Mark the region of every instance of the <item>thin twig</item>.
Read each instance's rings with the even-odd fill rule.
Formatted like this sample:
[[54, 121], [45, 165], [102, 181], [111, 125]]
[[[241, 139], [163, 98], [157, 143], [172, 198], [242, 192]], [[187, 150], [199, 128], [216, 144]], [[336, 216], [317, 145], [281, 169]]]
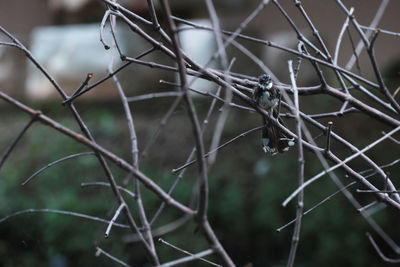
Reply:
[[[279, 3], [278, 0], [274, 0], [272, 1], [281, 13], [283, 16], [288, 22], [297, 35], [297, 39], [302, 42], [309, 46], [317, 55], [319, 55], [325, 59], [327, 59], [327, 55], [326, 55], [321, 51], [304, 36], [300, 31], [292, 19]], [[295, 1], [295, 4], [298, 8], [299, 4], [299, 1]]]
[[160, 27], [160, 25], [158, 21], [154, 5], [152, 0], [147, 0], [147, 4], [151, 18], [153, 28], [155, 31], [159, 31]]
[[[68, 103], [72, 101], [76, 98], [86, 93], [112, 77], [120, 71], [124, 69], [132, 63], [132, 61], [130, 61], [122, 65], [116, 69], [111, 73], [110, 73], [103, 78], [89, 86], [88, 85], [85, 89], [71, 97], [67, 99], [62, 102], [63, 104]], [[135, 59], [138, 59], [143, 57], [148, 54], [149, 54], [155, 50], [155, 48], [153, 47], [147, 50], [135, 57]]]
[[102, 254], [109, 258], [115, 262], [121, 265], [126, 267], [130, 267], [132, 265], [129, 265], [126, 263], [117, 258], [106, 252], [102, 249], [100, 247], [96, 246], [96, 251], [95, 256], [97, 257], [101, 255]]
[[357, 70], [359, 75], [361, 75], [361, 66], [359, 56], [356, 51], [355, 43], [354, 42], [353, 37], [352, 35], [349, 27], [347, 27], [346, 30], [347, 35], [349, 39], [352, 49], [353, 55], [355, 59], [356, 68]]
[[[120, 164], [124, 165], [129, 171], [133, 172], [137, 171], [134, 168], [114, 155], [95, 143], [90, 131], [79, 114], [73, 103], [68, 103], [67, 107], [69, 108], [83, 133], [85, 136], [72, 131], [53, 120], [28, 107], [12, 98], [0, 91], [0, 97], [15, 106], [27, 113], [32, 115], [36, 115], [41, 122], [73, 138], [79, 142], [87, 143], [95, 152], [100, 164], [104, 171], [111, 185], [111, 188], [116, 198], [120, 204], [126, 202], [118, 189], [115, 179], [108, 165], [103, 156], [104, 152], [116, 160]], [[19, 41], [2, 27], [0, 25], [0, 31], [7, 35], [25, 54], [50, 82], [61, 96], [63, 100], [67, 100], [67, 95], [55, 80], [43, 66], [35, 59], [30, 51]], [[138, 233], [138, 228], [128, 208], [123, 210], [127, 218], [131, 230]], [[148, 251], [152, 251], [148, 247], [147, 243], [143, 242], [143, 244]], [[137, 172], [136, 177], [143, 176], [142, 179], [146, 176]], [[149, 259], [155, 259], [151, 255]], [[161, 189], [159, 193], [163, 192]]]
[[181, 102], [183, 98], [183, 94], [181, 92], [175, 99], [174, 101], [168, 110], [164, 115], [159, 124], [157, 129], [153, 135], [152, 135], [142, 151], [140, 157], [144, 157], [143, 158], [147, 156], [148, 152], [157, 139], [162, 130], [167, 124], [174, 112]]
[[395, 193], [399, 193], [400, 191], [400, 190], [367, 190], [357, 189], [356, 192], [359, 193], [386, 193], [390, 194]]
[[362, 211], [366, 211], [367, 210], [378, 203], [377, 201], [374, 201], [370, 203], [356, 210], [360, 212]]
[[21, 182], [21, 186], [25, 186], [28, 183], [39, 174], [48, 168], [59, 163], [63, 161], [77, 157], [90, 155], [94, 155], [96, 153], [92, 152], [83, 152], [81, 153], [73, 154], [59, 159], [53, 162], [48, 164], [37, 171], [28, 178], [22, 183]]
[[110, 49], [110, 45], [105, 41], [104, 36], [104, 30], [106, 22], [109, 16], [111, 11], [108, 8], [105, 13], [101, 22], [100, 27], [100, 40], [106, 50]]
[[[386, 8], [389, 2], [389, 0], [383, 0], [380, 5], [375, 15], [369, 26], [371, 28], [376, 28], [383, 16]], [[350, 69], [353, 67], [356, 60], [356, 56], [359, 56], [363, 47], [363, 43], [361, 39], [356, 46], [355, 50], [355, 54], [351, 56], [345, 67], [346, 69]], [[369, 38], [372, 32], [368, 30], [365, 34], [366, 38]], [[353, 16], [352, 14], [350, 18]]]
[[353, 159], [363, 153], [367, 151], [375, 146], [380, 143], [391, 135], [395, 133], [400, 130], [400, 126], [399, 126], [388, 133], [382, 137], [378, 139], [361, 150], [348, 157], [340, 163], [339, 163], [320, 173], [314, 176], [308, 180], [301, 186], [296, 189], [281, 205], [286, 206], [290, 200], [300, 192], [306, 187], [312, 183], [326, 174], [342, 166], [349, 161]]
[[[344, 190], [345, 190], [355, 184], [357, 183], [355, 182], [353, 182], [349, 184], [333, 193], [307, 210], [303, 213], [303, 216], [307, 215], [309, 213], [317, 208], [321, 206], [338, 194]], [[297, 221], [297, 216], [296, 218], [282, 226], [276, 229], [277, 232], [281, 232], [281, 231]]]
[[[202, 257], [213, 253], [213, 250], [211, 249], [201, 252], [200, 256], [197, 254], [193, 254], [170, 243], [166, 241], [161, 238], [159, 238], [158, 241], [163, 244], [168, 246], [182, 253], [190, 256], [190, 258], [186, 258], [186, 260], [181, 263], [187, 262], [191, 260], [195, 260], [197, 259], [207, 263], [214, 266], [222, 266], [202, 258]], [[177, 264], [176, 262], [172, 263], [172, 262], [169, 263], [161, 265], [164, 266], [172, 266]]]
[[[400, 37], [400, 33], [399, 32], [395, 32], [382, 29], [379, 29], [380, 32], [386, 34], [398, 37]], [[378, 29], [375, 27], [371, 27], [367, 26], [359, 25], [361, 29], [365, 29], [371, 31], [375, 31]]]
[[[155, 183], [148, 177], [121, 158], [112, 153], [96, 143], [81, 135], [67, 128], [55, 121], [44, 115], [39, 112], [40, 115], [37, 116], [37, 120], [50, 127], [72, 138], [78, 142], [83, 144], [91, 148], [98, 153], [109, 159], [116, 164], [121, 168], [131, 173], [141, 181], [141, 182], [158, 196], [172, 206], [183, 212], [183, 213], [192, 214], [194, 213], [194, 211], [173, 199]], [[15, 106], [21, 110], [29, 114], [33, 115], [38, 114], [38, 112], [26, 106], [20, 102], [10, 97], [4, 93], [0, 91], [0, 98], [6, 101]], [[115, 189], [118, 193], [119, 191], [114, 180], [112, 185]]]
[[[368, 54], [373, 70], [379, 85], [378, 89], [382, 92], [395, 110], [400, 114], [400, 104], [393, 98], [385, 84], [380, 70], [378, 68], [375, 56], [374, 48], [373, 48], [376, 37], [379, 31], [375, 31], [374, 34], [375, 34], [371, 41], [368, 40], [369, 35], [372, 33], [369, 31], [365, 34], [360, 27], [359, 24], [353, 15], [349, 16], [349, 12], [340, 0], [335, 0], [338, 4], [349, 17], [352, 24], [358, 32], [361, 38], [360, 44], [362, 40]], [[373, 23], [378, 23], [383, 15], [389, 0], [383, 0], [375, 16]], [[376, 25], [372, 26], [375, 27]], [[360, 50], [361, 52], [361, 45]]]
[[[219, 19], [214, 6], [211, 0], [205, 0], [206, 4], [211, 20], [213, 28], [213, 32], [217, 42], [217, 52], [221, 59], [222, 66], [224, 69], [228, 69], [228, 60], [224, 45], [220, 27]], [[217, 120], [212, 139], [210, 147], [210, 151], [211, 150], [215, 149], [218, 145], [220, 141], [225, 124], [229, 115], [230, 108], [230, 104], [233, 98], [233, 94], [229, 87], [227, 87], [225, 92], [224, 105], [220, 114]], [[208, 160], [209, 167], [213, 165], [215, 162], [217, 154], [215, 152]], [[225, 81], [229, 84], [232, 84], [232, 82], [228, 75]]]
[[[339, 54], [340, 46], [343, 38], [344, 32], [347, 30], [349, 22], [349, 17], [347, 16], [339, 34], [338, 37], [336, 44], [334, 55], [333, 62], [336, 66], [337, 62], [337, 61]], [[352, 15], [354, 11], [354, 9], [355, 8], [351, 7], [349, 13], [350, 11], [350, 15]]]
[[371, 234], [367, 232], [366, 234], [369, 240], [373, 246], [376, 251], [379, 255], [385, 262], [394, 263], [400, 263], [400, 259], [394, 259], [386, 257], [382, 252], [379, 247], [376, 243]]
[[[364, 212], [360, 212], [361, 214], [368, 223], [385, 241], [394, 251], [400, 251], [400, 247], [396, 244], [370, 216]], [[344, 186], [333, 172], [329, 172], [328, 175], [342, 191], [345, 196], [356, 209], [359, 209], [361, 206], [357, 200], [352, 195]], [[368, 188], [376, 189], [373, 185], [365, 180], [365, 178], [353, 170], [345, 164], [341, 167], [354, 179]], [[322, 150], [319, 150], [314, 147], [309, 147], [308, 143], [304, 143], [305, 147], [311, 150], [315, 153], [325, 169], [330, 168], [322, 154]], [[396, 201], [382, 194], [378, 194], [377, 197], [384, 202], [396, 206], [399, 210], [400, 206], [396, 197]], [[381, 169], [372, 161], [361, 152], [361, 157], [369, 164], [381, 175], [385, 178], [386, 176]], [[350, 148], [352, 151], [359, 152], [357, 148], [337, 135], [332, 132], [332, 136]], [[302, 119], [310, 122], [322, 130], [326, 128], [311, 118], [300, 112]], [[324, 155], [325, 157], [338, 164], [342, 164], [342, 161], [331, 153]], [[310, 142], [314, 145], [314, 142], [310, 133], [303, 123], [303, 131]], [[283, 91], [285, 99], [289, 102], [291, 102], [287, 95], [285, 91]], [[288, 108], [293, 109], [293, 104], [291, 103], [291, 106], [285, 106]]]
[[164, 0], [160, 0], [164, 12], [167, 18], [168, 25], [173, 46], [178, 67], [180, 80], [184, 99], [188, 108], [189, 115], [192, 125], [193, 132], [196, 142], [196, 152], [199, 165], [199, 198], [197, 218], [200, 222], [207, 220], [208, 194], [208, 183], [207, 166], [204, 157], [204, 146], [199, 123], [193, 102], [187, 88], [188, 86], [186, 72], [186, 67], [178, 39], [175, 22], [171, 18], [171, 10], [168, 1]]
[[30, 127], [36, 120], [36, 115], [33, 115], [30, 120], [19, 133], [10, 144], [6, 149], [1, 158], [0, 159], [0, 169], [16, 145], [22, 137]]
[[146, 100], [158, 98], [169, 97], [174, 97], [182, 95], [182, 93], [180, 92], [158, 92], [160, 93], [155, 93], [145, 94], [137, 96], [129, 97], [126, 98], [128, 102], [133, 102]]
[[325, 153], [329, 153], [330, 152], [331, 142], [331, 132], [333, 124], [333, 122], [331, 121], [328, 122], [327, 131], [327, 137], [326, 146]]
[[[200, 95], [210, 97], [221, 102], [225, 104], [225, 103], [231, 107], [247, 111], [254, 112], [256, 111], [253, 108], [242, 105], [239, 105], [235, 103], [231, 102], [230, 103], [226, 102], [226, 100], [220, 97], [220, 93], [214, 94], [208, 91], [207, 92], [203, 92], [192, 88], [188, 88], [190, 91]], [[160, 83], [163, 84], [167, 84], [179, 87], [179, 84], [176, 83], [163, 80], [160, 80]]]
[[[391, 136], [388, 138], [396, 144], [400, 145], [400, 141], [398, 140], [397, 140]], [[386, 134], [385, 131], [382, 131], [382, 134]]]
[[[115, 85], [118, 91], [124, 110], [128, 126], [129, 136], [130, 136], [131, 146], [132, 164], [133, 168], [138, 169], [139, 167], [139, 153], [137, 137], [135, 128], [131, 112], [126, 96], [117, 76], [113, 74], [112, 78]], [[136, 198], [135, 198], [138, 209], [140, 219], [142, 224], [144, 228], [144, 233], [145, 239], [142, 240], [143, 243], [148, 243], [150, 249], [148, 252], [149, 256], [154, 264], [159, 264], [159, 260], [156, 252], [151, 232], [145, 212], [141, 196], [139, 180], [135, 177], [133, 183], [134, 181], [134, 191]], [[116, 37], [114, 32], [116, 25], [116, 20], [115, 16], [111, 16], [110, 21], [110, 26], [113, 37], [112, 50], [112, 56], [108, 68], [109, 75], [113, 72], [113, 66], [115, 54], [116, 49], [120, 55], [122, 55], [118, 45]], [[128, 209], [125, 203], [121, 202], [119, 210], [123, 208]], [[136, 231], [140, 238], [141, 236], [140, 231]], [[107, 230], [111, 229], [111, 224], [110, 224]], [[108, 232], [106, 230], [106, 236], [108, 236]], [[148, 245], [145, 245], [146, 250]], [[118, 209], [116, 214], [117, 216]]]
[[346, 114], [351, 113], [355, 113], [360, 112], [360, 111], [353, 107], [346, 109], [342, 111], [330, 112], [326, 113], [314, 114], [309, 115], [309, 117], [316, 119], [330, 117], [341, 117]]
[[[244, 132], [233, 138], [224, 143], [213, 150], [208, 152], [203, 156], [206, 158], [211, 154], [223, 148], [232, 143], [238, 139], [246, 136], [252, 133], [260, 130], [264, 128], [264, 125], [263, 125], [251, 129], [245, 132]], [[175, 174], [185, 168], [195, 163], [198, 160], [193, 160], [189, 162], [188, 162], [183, 165], [172, 170], [172, 174]]]
[[122, 203], [116, 211], [109, 224], [108, 225], [108, 226], [105, 233], [105, 237], [108, 238], [109, 236], [109, 234], [113, 225], [117, 219], [120, 213], [123, 208], [127, 208], [126, 207], [125, 203]]
[[[206, 116], [203, 120], [201, 131], [202, 136], [206, 130], [208, 123], [216, 105], [217, 99], [220, 100], [219, 98], [222, 88], [223, 87], [219, 86], [216, 93], [215, 97], [213, 98], [209, 107], [209, 109]], [[172, 194], [178, 184], [182, 179], [186, 169], [184, 168], [179, 174], [173, 184], [170, 188], [168, 192], [168, 194]], [[159, 208], [154, 215], [150, 222], [150, 225], [154, 225], [153, 224], [159, 216], [163, 210], [165, 206], [165, 205], [164, 201], [160, 206]], [[195, 156], [196, 150], [196, 146], [194, 146], [189, 156], [186, 161], [186, 164], [192, 161], [193, 157]], [[233, 65], [234, 61], [235, 63], [235, 58], [233, 58], [230, 63], [227, 71], [229, 71]]]
[[[303, 213], [303, 216], [307, 215], [309, 213], [319, 207], [323, 204], [330, 200], [335, 196], [341, 192], [356, 184], [357, 182], [356, 183], [355, 181], [350, 183], [331, 194], [327, 197], [322, 200], [313, 206]], [[276, 229], [277, 232], [281, 232], [281, 231], [295, 222], [296, 222], [296, 218], [286, 224]], [[373, 170], [365, 170], [367, 171], [374, 171], [368, 175], [363, 178], [366, 179], [373, 176], [378, 172]], [[382, 165], [381, 168], [383, 168], [388, 167], [393, 165], [393, 162], [385, 165]], [[359, 209], [361, 208], [357, 208], [358, 211], [363, 211]], [[364, 172], [366, 172], [364, 171], [362, 172], [360, 172], [360, 174]]]
[[[206, 256], [211, 254], [214, 253], [212, 249], [210, 249], [194, 254], [193, 254], [189, 256], [178, 259], [167, 263], [162, 264], [160, 267], [165, 267], [174, 266], [180, 264], [189, 262], [194, 260], [201, 259]], [[218, 265], [209, 261], [207, 263], [212, 264], [210, 265], [222, 267], [222, 265]]]
[[[85, 79], [72, 95], [71, 97], [74, 97], [75, 96], [82, 91], [83, 88], [88, 85], [89, 80], [93, 77], [93, 73], [88, 73]], [[67, 102], [63, 101], [63, 105]]]
[[[193, 218], [193, 216], [185, 214], [183, 216], [176, 220], [171, 222], [172, 223], [165, 224], [161, 226], [158, 228], [152, 230], [152, 235], [155, 239], [155, 237], [159, 237], [176, 230], [185, 225], [189, 220]], [[140, 241], [137, 235], [138, 234], [132, 234], [125, 236], [123, 239], [123, 241], [128, 243], [132, 242], [136, 242]]]
[[[373, 108], [364, 104], [353, 97], [345, 94], [335, 89], [329, 87], [325, 90], [330, 94], [339, 98], [344, 98], [361, 110], [365, 111], [373, 117], [378, 117], [381, 121], [393, 126], [399, 126], [400, 122], [385, 114], [384, 114]], [[269, 116], [267, 112], [255, 106], [252, 100], [246, 95], [239, 91], [235, 88], [231, 87], [232, 91], [241, 99], [256, 109], [262, 116]], [[229, 86], [231, 85], [225, 83], [223, 80], [219, 79], [217, 75], [207, 70], [201, 69], [195, 62], [191, 62], [195, 67], [199, 69], [213, 81], [220, 85]], [[371, 189], [375, 189], [376, 188], [367, 182], [358, 174], [346, 165], [342, 165], [346, 172], [348, 173], [358, 181]], [[290, 137], [295, 137], [295, 135], [286, 128], [279, 124], [275, 118], [269, 117], [270, 121], [282, 131]], [[321, 161], [323, 157], [319, 155], [322, 149], [318, 149], [315, 145], [302, 141], [306, 148], [314, 152], [320, 151], [317, 155]], [[386, 198], [382, 195], [377, 195], [382, 201], [386, 202], [390, 205], [394, 205], [395, 207], [400, 208], [400, 204], [391, 199]], [[337, 157], [330, 153], [327, 158], [337, 163], [341, 162]], [[364, 157], [371, 166], [377, 166], [374, 162], [361, 153], [361, 156]], [[355, 199], [347, 192], [345, 192], [346, 195], [352, 202], [355, 206]], [[356, 147], [352, 146], [348, 141], [346, 145], [350, 147], [354, 152], [354, 150], [358, 151]], [[337, 180], [336, 176], [331, 176], [338, 185], [341, 183]], [[308, 139], [311, 140], [313, 136], [309, 135]], [[318, 125], [318, 122], [314, 121], [312, 122]], [[342, 139], [339, 139], [343, 142], [346, 142]], [[382, 174], [384, 178], [387, 175]], [[318, 59], [314, 59], [312, 60], [318, 61]], [[286, 48], [282, 49], [291, 50]], [[304, 114], [301, 115], [303, 118]]]
[[[304, 182], [304, 165], [305, 163], [303, 151], [301, 126], [302, 122], [299, 113], [299, 103], [298, 92], [294, 73], [291, 59], [288, 63], [290, 78], [294, 95], [295, 112], [294, 113], [296, 121], [296, 132], [298, 139], [297, 143], [298, 153], [298, 175], [299, 187], [301, 187]], [[298, 199], [296, 211], [296, 221], [293, 233], [290, 251], [287, 266], [292, 267], [294, 264], [297, 249], [300, 238], [301, 223], [302, 221], [304, 201], [304, 194], [302, 190], [298, 195]]]
[[[261, 0], [259, 4], [239, 25], [232, 34], [230, 34], [229, 38], [227, 38], [223, 44], [218, 45], [217, 51], [215, 51], [215, 52], [211, 58], [202, 66], [202, 70], [208, 67], [210, 63], [214, 61], [222, 52], [224, 50], [234, 41], [247, 26], [264, 8], [269, 2], [269, 0]], [[224, 67], [225, 70], [227, 66], [227, 60]], [[222, 31], [218, 29], [218, 33], [222, 33]], [[212, 29], [210, 30], [214, 32], [214, 28], [210, 28]], [[224, 79], [229, 82], [229, 80]], [[229, 87], [226, 88], [229, 90]]]
[[[303, 216], [306, 215], [312, 211], [319, 207], [326, 202], [330, 200], [339, 193], [343, 191], [356, 184], [357, 182], [354, 181], [341, 188], [330, 195], [324, 199], [313, 206], [303, 213]], [[361, 171], [360, 174], [373, 171], [369, 175], [365, 176], [364, 179], [368, 179], [370, 177], [374, 176], [377, 172], [378, 171], [371, 169], [367, 169], [369, 170]], [[284, 225], [276, 229], [277, 232], [281, 232], [281, 231], [295, 222], [296, 222], [296, 218]], [[392, 166], [398, 162], [400, 161], [400, 159], [399, 159], [387, 164], [381, 166], [379, 167], [384, 168]], [[357, 208], [358, 212], [359, 211], [363, 210], [361, 208]]]
[[[0, 223], [2, 223], [14, 217], [25, 214], [30, 213], [53, 213], [66, 215], [71, 216], [78, 217], [103, 223], [108, 224], [110, 223], [110, 221], [97, 217], [84, 214], [75, 212], [67, 211], [52, 209], [28, 209], [24, 210], [18, 211], [1, 218], [0, 219]], [[129, 225], [128, 225], [116, 223], [114, 225], [121, 228], [130, 228]]]
[[[207, 219], [208, 197], [208, 184], [207, 167], [204, 158], [204, 147], [199, 122], [190, 96], [187, 92], [186, 67], [184, 63], [182, 52], [178, 40], [175, 23], [171, 18], [171, 11], [167, 0], [160, 0], [164, 13], [166, 16], [173, 47], [176, 54], [180, 80], [185, 101], [186, 101], [192, 125], [194, 137], [196, 141], [196, 152], [199, 165], [199, 173], [198, 184], [199, 188], [198, 207], [198, 211], [196, 215], [196, 219], [199, 226], [203, 231], [209, 244], [215, 249], [215, 251], [220, 257], [226, 266], [234, 266], [234, 264], [219, 241], [211, 227]], [[195, 63], [190, 61], [190, 63], [193, 67]], [[206, 70], [202, 69], [200, 70], [203, 72]]]
[[[102, 186], [108, 187], [112, 186], [108, 183], [104, 182], [88, 182], [86, 183], [81, 183], [81, 187], [98, 186]], [[121, 186], [118, 186], [118, 189], [126, 193], [132, 197], [132, 198], [136, 198], [135, 194], [127, 189]]]

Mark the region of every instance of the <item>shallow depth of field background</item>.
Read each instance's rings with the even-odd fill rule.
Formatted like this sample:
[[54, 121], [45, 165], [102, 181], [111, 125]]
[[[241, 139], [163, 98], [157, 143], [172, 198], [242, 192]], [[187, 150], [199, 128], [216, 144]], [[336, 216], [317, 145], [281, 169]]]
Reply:
[[[261, 149], [260, 132], [242, 138], [218, 153], [218, 161], [209, 172], [210, 191], [209, 218], [220, 240], [239, 267], [251, 262], [255, 266], [285, 266], [292, 234], [292, 226], [279, 233], [275, 230], [295, 217], [294, 201], [287, 209], [281, 206], [282, 201], [297, 187], [297, 154], [295, 150], [273, 157], [266, 156]], [[0, 171], [0, 218], [18, 210], [33, 208], [47, 208], [74, 211], [100, 217], [112, 216], [117, 204], [109, 188], [81, 187], [81, 183], [105, 179], [94, 156], [88, 156], [66, 161], [48, 169], [23, 188], [19, 185], [34, 172], [49, 163], [67, 155], [89, 150], [41, 124], [35, 124], [18, 145]], [[104, 238], [105, 226], [91, 221], [55, 214], [40, 213], [19, 216], [0, 224], [0, 266], [118, 266], [105, 257], [95, 257], [95, 245], [100, 241], [104, 249], [136, 266], [143, 266], [146, 261], [142, 248], [135, 243], [128, 242], [127, 232], [115, 227], [109, 240]], [[304, 218], [296, 266], [385, 266], [367, 240], [365, 233], [371, 229], [343, 196], [339, 194]], [[18, 37], [29, 48], [33, 46], [33, 32], [44, 26], [84, 26], [100, 23], [104, 10], [101, 1], [82, 1], [82, 6], [70, 7], [62, 1], [51, 0], [0, 0], [0, 24]], [[129, 138], [123, 110], [114, 87], [110, 82], [75, 103], [92, 131], [96, 141], [120, 156], [129, 157]], [[0, 89], [77, 131], [76, 123], [54, 94], [28, 90], [27, 76], [36, 74], [21, 52], [0, 46]], [[192, 148], [191, 129], [182, 126], [187, 125], [186, 109], [182, 106], [176, 111], [156, 142], [141, 160], [141, 169], [151, 177], [158, 177], [157, 183], [167, 188], [174, 180], [171, 170], [183, 164]], [[159, 84], [160, 79], [175, 81], [175, 74], [132, 64], [120, 77], [128, 96], [170, 90], [171, 86]], [[137, 131], [140, 151], [145, 148], [146, 142], [156, 131], [161, 119], [173, 100], [168, 98], [132, 102], [131, 107]], [[274, 6], [269, 5], [245, 31], [246, 34], [289, 44], [296, 41], [296, 37]], [[345, 16], [329, 1], [303, 1], [320, 30], [322, 36], [332, 41], [330, 50], [333, 46]], [[382, 36], [376, 46], [377, 56], [388, 86], [398, 86], [400, 82], [399, 38]], [[223, 29], [234, 30], [259, 1], [234, 0], [215, 0]], [[29, 119], [27, 115], [0, 101], [0, 154]], [[262, 123], [258, 115], [232, 109], [222, 138], [223, 142]], [[205, 242], [201, 236], [194, 234], [197, 225], [191, 222], [162, 238], [189, 251], [199, 251]], [[250, 43], [243, 44], [268, 64], [283, 81], [288, 81], [287, 59], [297, 59]], [[377, 137], [368, 134], [373, 124], [363, 116], [354, 114], [354, 122], [350, 125], [334, 124], [335, 131], [357, 138], [355, 145], [361, 147]], [[71, 94], [91, 69], [82, 69], [78, 66], [69, 66], [68, 59], [90, 67], [90, 62], [67, 58], [67, 64], [55, 70], [62, 85]], [[173, 14], [186, 19], [203, 19], [208, 16], [203, 1], [171, 1]], [[305, 191], [306, 209], [338, 189], [326, 176]], [[373, 216], [395, 241], [400, 239], [399, 214], [383, 210]], [[356, 7], [359, 22], [368, 25], [379, 3], [375, 1], [344, 1], [346, 5]], [[228, 49], [228, 55], [238, 57], [232, 71], [252, 76], [261, 75], [259, 69], [235, 49]], [[175, 193], [176, 198], [189, 200], [197, 167], [191, 166]], [[399, 3], [392, 1], [380, 26], [384, 29], [398, 31], [400, 25], [396, 15], [400, 7]], [[326, 110], [339, 104], [329, 100], [309, 97], [299, 104], [306, 109]], [[400, 154], [387, 140], [382, 151], [369, 155], [379, 163], [384, 163]], [[145, 206], [149, 214], [154, 214], [161, 202], [143, 189]], [[306, 151], [306, 178], [320, 171], [320, 164]], [[146, 1], [120, 1], [147, 18]], [[205, 117], [210, 101], [204, 97], [197, 97], [195, 103], [200, 119]], [[172, 260], [181, 254], [170, 248], [157, 244], [161, 259]], [[155, 228], [179, 217], [178, 213], [169, 211], [163, 214]], [[303, 85], [314, 84], [313, 75], [305, 75], [299, 79]], [[114, 176], [122, 183], [127, 176], [117, 168], [113, 168]], [[348, 40], [344, 46], [348, 48], [339, 62], [346, 62], [351, 52]], [[292, 5], [281, 1], [283, 6], [296, 18], [296, 11]], [[143, 45], [128, 34], [126, 45]], [[386, 170], [392, 173], [400, 173], [400, 166], [396, 165]], [[356, 195], [361, 203], [368, 204], [371, 198]], [[352, 182], [339, 171], [338, 175], [344, 184]], [[106, 66], [97, 68], [99, 78], [106, 73]], [[208, 266], [196, 261], [189, 266]], [[166, 62], [163, 56], [152, 61]], [[384, 247], [388, 256], [393, 256], [388, 248]], [[204, 139], [209, 143], [211, 135], [207, 134]], [[97, 34], [94, 42], [100, 42]]]

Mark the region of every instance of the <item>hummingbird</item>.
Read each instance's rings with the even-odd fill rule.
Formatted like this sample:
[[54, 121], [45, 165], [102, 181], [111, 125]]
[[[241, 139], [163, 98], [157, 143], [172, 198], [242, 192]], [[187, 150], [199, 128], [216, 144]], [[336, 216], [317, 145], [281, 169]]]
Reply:
[[[259, 106], [264, 109], [268, 112], [270, 116], [277, 118], [280, 124], [284, 125], [283, 121], [280, 119], [279, 114], [277, 108], [279, 104], [280, 100], [280, 94], [279, 89], [275, 87], [271, 78], [268, 74], [264, 74], [259, 77], [258, 83], [254, 89], [252, 98], [255, 103]], [[276, 126], [268, 121], [268, 119], [263, 116], [263, 122], [265, 127], [262, 132], [262, 145], [263, 149], [266, 154], [274, 155], [278, 153], [282, 153], [289, 150], [289, 148], [295, 144], [294, 139], [289, 137], [285, 134]]]

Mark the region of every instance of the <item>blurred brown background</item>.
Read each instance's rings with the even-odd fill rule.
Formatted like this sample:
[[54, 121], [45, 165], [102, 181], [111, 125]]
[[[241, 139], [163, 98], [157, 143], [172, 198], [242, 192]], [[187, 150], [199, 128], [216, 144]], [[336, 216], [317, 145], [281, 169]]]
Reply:
[[[89, 70], [99, 75], [106, 72], [106, 59], [103, 63], [94, 62], [98, 68], [92, 69], [89, 60], [80, 59], [79, 50], [86, 51], [88, 46], [96, 46], [98, 53], [102, 52], [97, 30], [104, 11], [104, 2], [97, 0], [32, 0], [28, 1], [18, 0], [0, 0], [0, 25], [18, 37], [27, 46], [33, 48], [33, 54], [40, 54], [39, 60], [55, 77], [58, 82], [69, 92], [79, 85]], [[9, 52], [11, 48], [0, 47], [0, 84], [3, 90], [26, 97], [27, 90], [29, 97], [45, 99], [54, 92], [48, 82], [38, 81], [37, 87], [31, 79], [27, 82], [27, 76], [32, 75], [32, 69], [27, 67], [25, 57], [20, 53]], [[284, 46], [295, 48], [297, 43], [296, 37], [289, 25], [274, 5], [269, 3], [259, 15], [245, 28], [244, 33], [259, 38], [273, 41]], [[344, 13], [334, 1], [324, 1], [306, 0], [301, 2], [328, 45], [329, 51], [333, 54], [339, 32], [345, 19]], [[260, 2], [255, 0], [214, 1], [223, 29], [234, 30]], [[389, 72], [399, 64], [400, 52], [400, 38], [380, 33], [376, 46], [378, 62], [384, 72]], [[278, 50], [243, 41], [246, 47], [265, 62], [277, 76], [286, 81], [286, 62], [291, 56]], [[208, 15], [203, 1], [177, 1], [171, 1], [173, 13], [177, 16], [186, 19], [207, 20]], [[347, 7], [355, 7], [354, 13], [360, 24], [369, 26], [381, 1], [367, 0], [362, 2], [356, 1], [343, 1]], [[395, 32], [399, 25], [398, 14], [400, 7], [400, 1], [390, 1], [386, 9], [385, 14], [377, 27]], [[281, 1], [281, 4], [303, 33], [312, 40], [312, 32], [291, 1]], [[252, 62], [238, 53], [239, 60], [234, 64], [234, 71], [251, 76], [258, 76], [261, 72]], [[338, 64], [344, 66], [349, 60], [352, 50], [347, 34], [344, 34]], [[135, 1], [118, 1], [148, 19], [147, 5], [145, 0]], [[130, 39], [125, 42], [128, 50], [134, 54], [144, 50], [148, 46], [139, 39]], [[371, 74], [370, 64], [363, 51], [360, 62], [364, 73]], [[88, 97], [103, 97], [113, 93], [106, 89], [110, 85], [106, 83], [96, 94], [89, 94]], [[85, 38], [79, 37], [80, 27], [75, 25], [86, 26], [92, 35]], [[76, 32], [70, 34], [69, 39], [59, 39], [65, 35], [66, 24]], [[305, 71], [302, 80], [311, 84], [313, 73]], [[53, 43], [49, 43], [47, 47], [43, 47], [43, 37], [49, 36]], [[134, 84], [140, 83], [147, 87], [148, 79], [130, 81]], [[58, 26], [51, 31], [42, 33], [45, 26]], [[358, 43], [359, 39], [353, 28], [354, 43]], [[75, 46], [67, 46], [71, 40], [77, 40]], [[65, 58], [57, 58], [57, 52], [64, 55], [68, 52]], [[145, 70], [142, 76], [146, 77]], [[135, 43], [134, 47], [130, 44]]]

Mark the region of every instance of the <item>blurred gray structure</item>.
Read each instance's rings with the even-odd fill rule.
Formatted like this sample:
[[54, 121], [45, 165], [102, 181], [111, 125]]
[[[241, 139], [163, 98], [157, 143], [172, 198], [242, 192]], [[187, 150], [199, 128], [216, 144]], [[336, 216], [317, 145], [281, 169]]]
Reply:
[[[108, 74], [107, 69], [112, 56], [111, 50], [105, 50], [103, 45], [99, 40], [99, 24], [74, 24], [76, 25], [37, 27], [31, 32], [31, 52], [35, 57], [56, 79], [65, 88], [70, 91], [86, 78], [87, 73], [93, 73], [96, 80]], [[55, 92], [53, 87], [45, 76], [38, 72], [36, 68], [33, 64], [29, 64], [28, 67], [25, 87], [28, 98], [45, 99], [52, 96]], [[121, 50], [128, 54], [138, 54], [147, 46], [142, 38], [135, 38], [135, 35], [130, 34], [128, 27], [124, 25], [120, 25], [116, 33]], [[116, 91], [105, 87], [109, 86], [107, 82], [104, 86], [99, 88], [100, 94], [104, 96], [101, 92], [108, 91], [107, 96], [116, 95]], [[104, 39], [110, 44], [112, 39], [111, 32], [104, 30]], [[122, 65], [117, 54], [114, 56], [115, 66]], [[93, 95], [99, 96], [99, 93]]]
[[[194, 29], [189, 29], [183, 24], [179, 27], [184, 30], [179, 32], [179, 37], [181, 44], [182, 48], [186, 54], [190, 55], [196, 62], [203, 66], [214, 68], [218, 66], [215, 60], [209, 62], [213, 55], [216, 50], [216, 43], [215, 38], [213, 32], [203, 30], [201, 31]], [[190, 77], [188, 81], [190, 88], [203, 92], [207, 92], [211, 90], [216, 89], [215, 84], [203, 79], [199, 79], [195, 77]], [[210, 20], [204, 19], [199, 19], [190, 21], [207, 27], [211, 27], [211, 23]], [[198, 96], [200, 95], [194, 92], [193, 96]], [[177, 74], [175, 79], [179, 79], [179, 75]]]

